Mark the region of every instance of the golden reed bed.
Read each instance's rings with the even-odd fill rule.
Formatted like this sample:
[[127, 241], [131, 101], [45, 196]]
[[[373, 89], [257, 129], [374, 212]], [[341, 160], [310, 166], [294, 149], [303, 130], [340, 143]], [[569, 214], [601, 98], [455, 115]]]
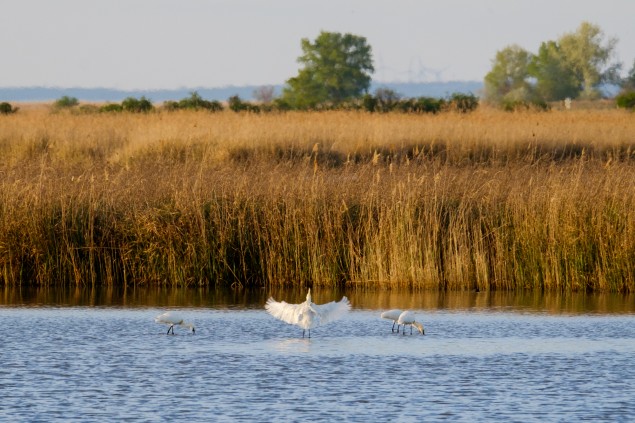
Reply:
[[0, 282], [8, 285], [31, 284], [302, 285], [339, 285], [386, 288], [510, 290], [515, 289], [635, 291], [635, 114], [616, 110], [556, 111], [545, 113], [507, 113], [483, 109], [471, 114], [408, 115], [331, 112], [260, 114], [185, 112], [141, 115], [50, 113], [45, 107], [24, 107], [16, 115], [0, 116]]

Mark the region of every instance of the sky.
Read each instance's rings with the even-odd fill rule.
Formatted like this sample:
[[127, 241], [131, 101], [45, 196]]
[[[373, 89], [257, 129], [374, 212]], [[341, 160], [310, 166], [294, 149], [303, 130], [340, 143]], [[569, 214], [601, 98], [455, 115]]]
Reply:
[[616, 59], [624, 63], [624, 72], [632, 67], [635, 56], [635, 0], [354, 0], [4, 0], [0, 0], [0, 27], [3, 31], [0, 46], [0, 87], [70, 87], [136, 90], [281, 84], [298, 73], [301, 38], [315, 39], [321, 31], [349, 33], [365, 37], [372, 48], [375, 70], [372, 78], [378, 82], [481, 81], [490, 68], [496, 52], [511, 44], [517, 44], [532, 52], [537, 52], [541, 42], [556, 39], [565, 33], [575, 31], [583, 20], [599, 25], [607, 37], [617, 37]]

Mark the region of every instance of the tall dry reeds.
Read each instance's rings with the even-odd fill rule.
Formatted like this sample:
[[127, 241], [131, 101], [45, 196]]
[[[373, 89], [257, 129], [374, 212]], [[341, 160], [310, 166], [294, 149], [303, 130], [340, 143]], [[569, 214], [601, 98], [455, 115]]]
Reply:
[[38, 284], [321, 285], [458, 289], [525, 289], [635, 291], [635, 119], [624, 111], [597, 111], [534, 113], [505, 113], [484, 109], [468, 115], [446, 114], [431, 116], [342, 112], [272, 114], [268, 115], [196, 112], [74, 115], [35, 109], [0, 118], [0, 278], [4, 284]]

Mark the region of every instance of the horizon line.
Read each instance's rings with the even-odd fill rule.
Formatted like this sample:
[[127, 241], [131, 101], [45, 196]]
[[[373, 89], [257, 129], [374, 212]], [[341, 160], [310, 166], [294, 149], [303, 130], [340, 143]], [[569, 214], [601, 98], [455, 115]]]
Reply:
[[[280, 83], [276, 84], [249, 84], [235, 85], [233, 84], [213, 86], [184, 86], [165, 88], [121, 88], [106, 86], [73, 86], [51, 85], [20, 85], [0, 86], [0, 90], [33, 89], [41, 89], [62, 90], [66, 89], [73, 90], [104, 90], [129, 92], [150, 91], [170, 91], [191, 90], [206, 89], [204, 90], [241, 88], [264, 87], [270, 86], [277, 87], [283, 87], [286, 83]], [[476, 83], [483, 84], [482, 80], [455, 80], [433, 81], [377, 81], [373, 80], [370, 85], [386, 84], [390, 85], [394, 84], [405, 85], [435, 85], [465, 83]]]

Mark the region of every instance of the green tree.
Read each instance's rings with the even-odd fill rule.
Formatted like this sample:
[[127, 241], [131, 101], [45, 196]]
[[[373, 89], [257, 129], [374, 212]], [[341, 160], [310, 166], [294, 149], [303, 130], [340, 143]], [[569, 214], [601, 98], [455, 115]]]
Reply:
[[517, 45], [511, 45], [497, 52], [492, 64], [492, 69], [485, 77], [484, 85], [485, 97], [488, 101], [496, 103], [524, 101], [528, 101], [532, 94], [532, 87], [529, 81], [530, 74], [529, 69], [533, 56], [530, 52]]
[[529, 72], [536, 80], [535, 89], [538, 96], [546, 101], [563, 100], [568, 97], [573, 98], [577, 97], [582, 88], [581, 84], [575, 77], [575, 75], [568, 66], [559, 44], [553, 41], [548, 41], [541, 44], [538, 54], [534, 56], [529, 67]]
[[282, 100], [292, 107], [299, 108], [314, 107], [319, 104], [330, 103], [335, 105], [360, 96], [368, 90], [371, 80], [370, 73], [374, 72], [371, 49], [364, 37], [348, 34], [335, 33], [322, 31], [313, 43], [306, 38], [301, 40], [302, 55], [298, 58], [298, 62], [304, 65], [297, 76], [289, 79], [282, 95]]
[[611, 62], [618, 39], [610, 38], [604, 43], [604, 34], [599, 26], [584, 21], [575, 32], [564, 34], [558, 41], [559, 48], [567, 66], [581, 86], [581, 97], [588, 99], [600, 97], [599, 85], [605, 82], [615, 82], [621, 65], [617, 62]]

